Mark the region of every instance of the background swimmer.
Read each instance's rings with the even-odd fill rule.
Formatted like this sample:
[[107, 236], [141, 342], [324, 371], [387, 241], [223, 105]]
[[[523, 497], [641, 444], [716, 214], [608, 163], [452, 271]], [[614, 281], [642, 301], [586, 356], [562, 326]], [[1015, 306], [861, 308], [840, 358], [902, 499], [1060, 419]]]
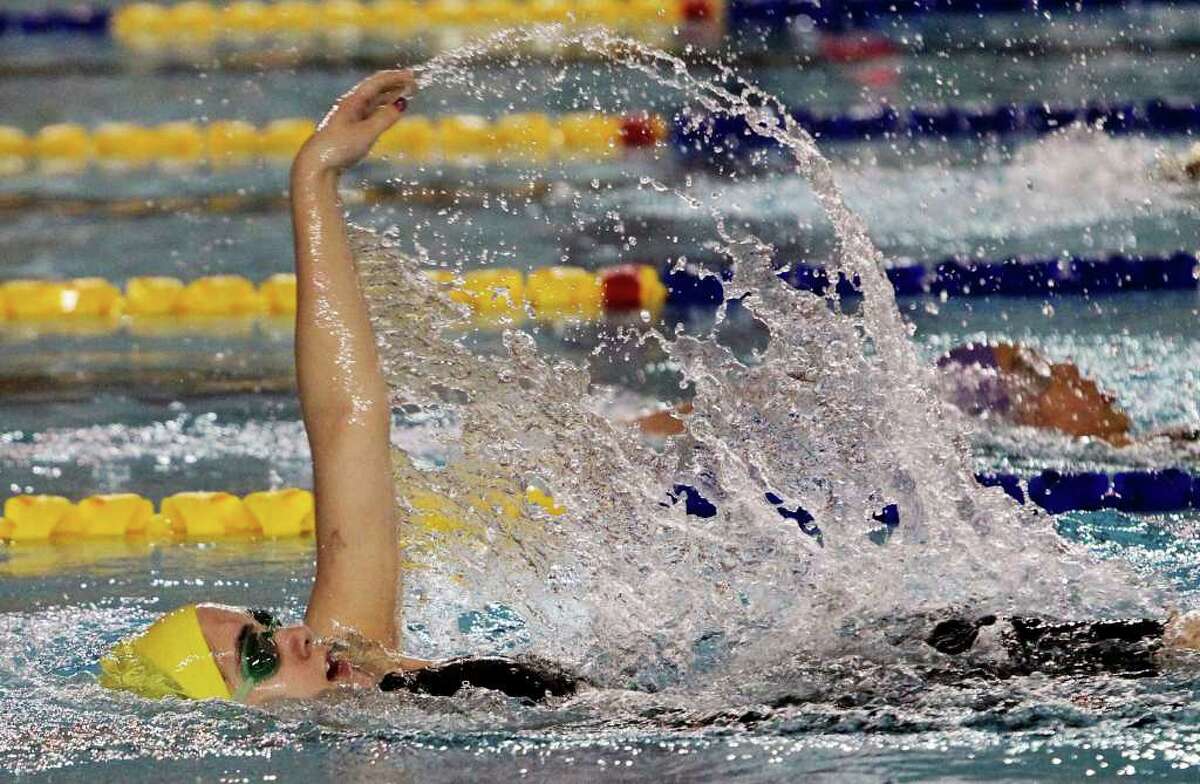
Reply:
[[1191, 145], [1187, 152], [1181, 155], [1167, 155], [1160, 153], [1161, 157], [1158, 163], [1158, 173], [1160, 177], [1169, 181], [1182, 182], [1200, 182], [1200, 141]]
[[1070, 436], [1098, 438], [1118, 447], [1130, 444], [1131, 420], [1117, 405], [1114, 397], [1103, 392], [1094, 381], [1083, 376], [1072, 362], [1052, 363], [1030, 347], [1008, 343], [981, 344], [968, 343], [950, 350], [936, 361], [943, 380], [943, 395], [964, 413], [1014, 424], [1057, 431]]
[[[1112, 395], [1103, 391], [1095, 381], [1083, 375], [1077, 366], [1069, 362], [1052, 362], [1027, 345], [1002, 343], [970, 343], [958, 346], [938, 358], [942, 396], [967, 415], [1008, 424], [1055, 431], [1076, 438], [1096, 438], [1118, 447], [1132, 444], [1135, 438], [1131, 421]], [[658, 411], [641, 416], [636, 423], [646, 435], [663, 437], [683, 433], [686, 425], [678, 416], [691, 413], [691, 404], [684, 403], [671, 411]], [[1160, 430], [1144, 437], [1189, 441], [1197, 439], [1192, 429]]]
[[[965, 413], [1010, 424], [1055, 431], [1075, 438], [1096, 438], [1118, 447], [1131, 445], [1138, 436], [1134, 433], [1131, 420], [1112, 395], [1103, 391], [1095, 381], [1083, 375], [1072, 362], [1052, 362], [1028, 346], [1001, 342], [992, 344], [964, 344], [953, 349], [936, 360], [941, 373], [943, 396]], [[1178, 441], [1196, 440], [1196, 433], [1190, 429], [1169, 429], [1146, 434], [1142, 438], [1166, 438]]]

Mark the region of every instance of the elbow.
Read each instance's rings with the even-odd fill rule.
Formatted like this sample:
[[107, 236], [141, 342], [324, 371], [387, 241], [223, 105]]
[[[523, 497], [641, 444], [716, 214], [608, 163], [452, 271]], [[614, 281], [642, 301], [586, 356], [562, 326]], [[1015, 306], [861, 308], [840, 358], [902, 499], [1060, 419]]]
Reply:
[[378, 390], [364, 390], [359, 393], [348, 391], [334, 395], [302, 395], [302, 408], [305, 421], [309, 430], [332, 434], [353, 430], [382, 428], [385, 432], [390, 429], [391, 411], [386, 387]]

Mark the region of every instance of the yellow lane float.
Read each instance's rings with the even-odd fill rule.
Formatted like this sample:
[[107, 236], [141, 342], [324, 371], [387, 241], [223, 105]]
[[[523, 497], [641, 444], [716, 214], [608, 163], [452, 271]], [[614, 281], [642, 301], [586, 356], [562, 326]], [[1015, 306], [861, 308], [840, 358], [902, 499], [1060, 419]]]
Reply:
[[275, 538], [311, 533], [315, 527], [315, 508], [312, 494], [304, 490], [292, 488], [276, 491], [260, 491], [246, 496], [242, 501], [264, 536]]
[[4, 517], [0, 519], [0, 537], [15, 541], [38, 540], [48, 539], [60, 523], [72, 509], [72, 503], [64, 497], [48, 495], [26, 495], [7, 498], [4, 507]]
[[66, 318], [89, 319], [101, 319], [119, 316], [122, 311], [123, 299], [119, 290], [109, 282], [98, 278], [79, 278], [69, 281], [18, 280], [0, 284], [4, 316], [13, 320], [52, 320]]
[[130, 165], [147, 165], [157, 158], [161, 158], [158, 129], [141, 126], [126, 122], [111, 122], [101, 124], [90, 134], [95, 156], [100, 162]]
[[[287, 118], [271, 121], [260, 128], [241, 120], [219, 120], [208, 123], [173, 121], [155, 125], [141, 125], [130, 122], [105, 122], [92, 129], [71, 122], [49, 125], [29, 135], [19, 128], [0, 125], [0, 159], [78, 168], [92, 163], [138, 167], [152, 164], [227, 167], [248, 165], [260, 160], [276, 164], [290, 160], [316, 128], [312, 119]], [[460, 164], [484, 161], [529, 163], [556, 160], [604, 160], [625, 149], [662, 145], [668, 135], [666, 118], [643, 113], [622, 116], [575, 112], [556, 117], [539, 111], [510, 114], [493, 120], [473, 115], [447, 115], [432, 119], [419, 115], [406, 117], [382, 135], [373, 152], [374, 158], [413, 162], [436, 160]]]
[[[209, 329], [218, 324], [295, 315], [297, 284], [294, 274], [278, 273], [257, 284], [239, 275], [206, 276], [187, 282], [168, 276], [140, 276], [127, 279], [123, 293], [115, 284], [100, 278], [80, 278], [68, 280], [13, 280], [0, 283], [0, 324], [9, 322], [18, 327], [73, 325], [90, 332], [111, 332], [127, 324], [140, 330]], [[483, 321], [521, 321], [528, 311], [541, 320], [594, 319], [605, 313], [658, 310], [666, 303], [667, 291], [654, 266], [627, 264], [594, 272], [578, 267], [552, 266], [525, 273], [509, 268], [476, 269], [460, 274], [443, 271], [429, 272], [430, 277], [447, 288], [451, 300], [465, 304]]]
[[151, 135], [151, 148], [156, 158], [163, 161], [187, 164], [197, 164], [205, 160], [207, 154], [205, 134], [200, 125], [186, 121], [166, 122], [158, 126]]
[[203, 131], [206, 144], [206, 160], [213, 166], [227, 166], [233, 164], [244, 164], [256, 158], [259, 152], [259, 133], [257, 128], [249, 123], [237, 120], [227, 120], [211, 122]]
[[576, 314], [584, 318], [593, 317], [602, 311], [603, 301], [603, 287], [598, 276], [591, 272], [577, 267], [553, 266], [538, 269], [529, 273], [526, 283], [526, 298], [537, 314]]
[[31, 156], [33, 152], [33, 143], [24, 132], [15, 128], [0, 125], [0, 158], [12, 158], [23, 159]]
[[90, 160], [94, 155], [95, 146], [89, 131], [81, 125], [69, 123], [60, 123], [44, 127], [35, 134], [30, 149], [31, 155], [44, 160], [65, 161], [84, 163]]
[[534, 112], [528, 113], [516, 113], [499, 118], [493, 125], [499, 153], [503, 156], [513, 156], [523, 159], [539, 162], [548, 160], [553, 157], [557, 157], [563, 141], [563, 134], [546, 114]]
[[236, 44], [267, 43], [276, 38], [281, 45], [297, 39], [363, 37], [393, 41], [419, 32], [457, 29], [481, 32], [527, 23], [555, 23], [571, 26], [603, 25], [637, 36], [658, 38], [684, 22], [718, 23], [724, 17], [722, 0], [491, 0], [377, 0], [370, 2], [347, 0], [210, 3], [188, 0], [170, 6], [148, 2], [130, 2], [115, 9], [111, 25], [112, 34], [121, 44], [139, 51], [166, 50], [173, 46], [197, 47], [223, 40]]
[[187, 284], [179, 294], [174, 306], [175, 312], [184, 317], [197, 316], [252, 316], [267, 312], [263, 296], [250, 280], [238, 275], [217, 275], [199, 278]]
[[620, 150], [622, 141], [622, 118], [595, 113], [570, 113], [559, 119], [559, 128], [563, 135], [563, 147], [565, 156], [596, 159], [601, 159], [613, 156]]
[[[231, 538], [294, 538], [312, 534], [316, 526], [313, 494], [305, 489], [286, 488], [251, 493], [242, 498], [226, 492], [180, 492], [162, 499], [157, 513], [151, 500], [132, 493], [93, 495], [74, 503], [64, 497], [52, 495], [19, 495], [6, 498], [0, 523], [0, 539], [13, 543], [34, 542], [58, 542], [129, 538], [156, 541], [215, 541]], [[525, 515], [526, 508], [558, 517], [566, 510], [543, 491], [530, 486], [523, 494], [491, 492], [484, 497], [467, 500], [476, 511], [491, 511], [512, 519]], [[453, 513], [457, 503], [433, 493], [413, 490], [407, 498], [412, 511], [407, 522], [433, 532], [453, 530], [459, 525]]]
[[[512, 269], [486, 269], [470, 271], [464, 274], [460, 284], [451, 279], [454, 284], [450, 294], [452, 300], [469, 305], [474, 312], [482, 316], [513, 317], [523, 314], [525, 281], [520, 272]], [[446, 282], [446, 278], [442, 276], [442, 282]]]
[[229, 535], [244, 535], [254, 533], [257, 521], [239, 497], [224, 492], [182, 492], [163, 499], [161, 505], [162, 515], [167, 521], [173, 533], [187, 539], [198, 540], [214, 539]]
[[294, 276], [276, 275], [258, 287], [242, 276], [220, 275], [200, 278], [187, 284], [175, 278], [158, 276], [132, 278], [127, 281], [124, 295], [114, 284], [99, 278], [79, 278], [65, 281], [17, 280], [0, 283], [0, 321], [31, 322], [43, 321], [116, 319], [123, 315], [185, 318], [203, 316], [242, 317], [269, 313], [279, 315], [295, 313], [294, 295], [289, 299], [280, 292], [294, 291]]
[[372, 156], [378, 158], [394, 158], [403, 162], [413, 161], [418, 162], [425, 161], [435, 157], [439, 150], [439, 141], [438, 130], [433, 121], [424, 116], [412, 116], [402, 119], [381, 135], [372, 149]]
[[0, 538], [13, 542], [62, 541], [128, 537], [158, 540], [168, 539], [207, 541], [230, 537], [261, 537], [272, 538], [301, 536], [313, 531], [313, 502], [311, 492], [290, 488], [252, 493], [243, 499], [225, 492], [181, 492], [163, 499], [157, 514], [150, 500], [130, 493], [88, 496], [75, 504], [63, 497], [50, 495], [22, 495], [8, 498], [4, 505], [4, 517], [0, 519]]
[[262, 303], [271, 315], [289, 315], [296, 311], [297, 283], [295, 275], [288, 273], [276, 273], [261, 283], [258, 290]]
[[201, 46], [209, 44], [217, 38], [220, 31], [220, 11], [208, 3], [197, 0], [186, 0], [170, 7], [169, 12], [169, 21], [176, 42], [188, 46]]
[[125, 297], [125, 313], [132, 316], [167, 316], [176, 312], [176, 304], [184, 289], [184, 282], [176, 278], [164, 276], [144, 276], [129, 279], [126, 284]]
[[482, 117], [473, 115], [448, 115], [440, 118], [436, 123], [436, 138], [443, 156], [453, 159], [464, 159], [474, 157], [487, 157], [495, 150], [495, 136], [488, 121]]
[[166, 520], [156, 516], [152, 502], [135, 494], [126, 493], [90, 496], [71, 507], [51, 531], [57, 536], [72, 538], [89, 538], [112, 537], [130, 535], [159, 537], [166, 533]]
[[236, 41], [243, 40], [252, 41], [269, 33], [271, 22], [271, 16], [265, 4], [256, 0], [238, 0], [227, 5], [221, 13], [217, 28], [221, 36]]
[[259, 135], [259, 149], [264, 157], [290, 161], [315, 130], [315, 123], [309, 119], [293, 119], [273, 120], [263, 128]]

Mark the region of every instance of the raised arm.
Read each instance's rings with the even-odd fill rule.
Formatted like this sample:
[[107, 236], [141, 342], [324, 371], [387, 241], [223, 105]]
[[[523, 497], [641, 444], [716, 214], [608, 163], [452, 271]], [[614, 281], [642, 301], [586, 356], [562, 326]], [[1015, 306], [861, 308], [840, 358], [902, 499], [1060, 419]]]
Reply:
[[364, 157], [377, 138], [398, 120], [415, 85], [408, 71], [384, 71], [367, 78], [339, 100], [294, 159], [290, 178], [298, 295], [295, 335], [296, 368], [302, 413], [312, 453], [316, 507], [317, 569], [305, 621], [319, 634], [332, 635], [350, 630], [389, 646], [398, 644], [395, 617], [399, 560], [389, 447], [390, 408], [366, 306], [360, 290], [336, 186], [341, 172]]

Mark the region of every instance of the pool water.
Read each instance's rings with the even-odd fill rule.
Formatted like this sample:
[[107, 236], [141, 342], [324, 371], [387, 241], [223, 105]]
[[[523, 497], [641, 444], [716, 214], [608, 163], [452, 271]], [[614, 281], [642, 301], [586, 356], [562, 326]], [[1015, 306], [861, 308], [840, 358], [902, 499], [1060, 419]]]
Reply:
[[[222, 780], [461, 780], [464, 771], [484, 779], [636, 781], [652, 776], [684, 781], [771, 781], [800, 776], [816, 781], [1035, 780], [1073, 781], [1093, 775], [1191, 780], [1200, 752], [1195, 676], [1186, 668], [1147, 680], [1019, 678], [999, 683], [931, 684], [901, 666], [870, 666], [854, 659], [810, 663], [772, 676], [773, 705], [751, 699], [740, 705], [694, 692], [687, 695], [597, 692], [558, 710], [522, 708], [488, 697], [401, 699], [393, 695], [364, 695], [264, 711], [217, 704], [150, 704], [102, 691], [87, 676], [98, 652], [128, 629], [151, 618], [156, 608], [186, 601], [200, 592], [216, 601], [265, 603], [298, 617], [306, 597], [311, 571], [308, 543], [182, 546], [146, 552], [73, 553], [15, 549], [7, 558], [0, 597], [4, 651], [2, 754], [7, 771], [49, 781], [139, 778]], [[1063, 523], [1064, 530], [1181, 587], [1192, 602], [1200, 579], [1200, 550], [1188, 532], [1196, 518], [1140, 519], [1096, 515]], [[421, 629], [410, 629], [408, 637], [420, 646]]]
[[[1064, 781], [1118, 777], [1195, 781], [1200, 767], [1200, 675], [1184, 661], [1149, 679], [1031, 677], [943, 685], [905, 662], [878, 662], [850, 651], [832, 660], [796, 660], [728, 692], [598, 690], [560, 707], [530, 709], [482, 694], [450, 699], [360, 695], [262, 710], [215, 704], [151, 704], [100, 690], [90, 678], [100, 652], [162, 610], [195, 598], [274, 607], [299, 618], [313, 574], [310, 540], [151, 546], [127, 541], [73, 545], [0, 544], [0, 771], [32, 780], [281, 780], [778, 781]], [[265, 488], [312, 485], [307, 447], [291, 382], [292, 343], [287, 323], [185, 335], [29, 334], [20, 326], [0, 323], [0, 482], [8, 494], [136, 492], [156, 499], [184, 489], [218, 489], [242, 494]], [[1154, 176], [1159, 155], [1183, 153], [1191, 140], [1109, 136], [1070, 128], [1052, 136], [983, 142], [895, 141], [825, 145], [838, 181], [889, 259], [1172, 252], [1193, 247], [1200, 190]], [[277, 165], [228, 172], [100, 171], [61, 176], [30, 169], [4, 178], [0, 195], [37, 202], [7, 211], [0, 227], [0, 277], [36, 277], [241, 274], [256, 280], [291, 268], [289, 222], [279, 204], [220, 214], [192, 208], [134, 217], [104, 206], [120, 200], [217, 193], [281, 195], [287, 178]], [[966, 340], [1020, 340], [1055, 360], [1072, 360], [1118, 399], [1140, 432], [1200, 424], [1198, 293], [1154, 292], [1087, 298], [904, 299], [898, 304], [927, 360]], [[829, 110], [876, 104], [1133, 101], [1191, 91], [1195, 55], [1180, 45], [1152, 55], [1115, 48], [1105, 55], [917, 51], [872, 67], [758, 65], [749, 78], [790, 104]], [[577, 232], [573, 203], [553, 196], [510, 212], [406, 203], [351, 207], [355, 220], [381, 227], [402, 223], [432, 256], [527, 269], [564, 261], [585, 266], [679, 257], [712, 264], [693, 215], [627, 178], [631, 164], [555, 168], [545, 177], [561, 188], [586, 190], [598, 178], [609, 185]], [[129, 72], [101, 45], [80, 48], [77, 59], [105, 65], [94, 73], [49, 74], [41, 45], [19, 43], [0, 57], [14, 72], [0, 79], [2, 121], [29, 131], [61, 121], [314, 117], [362, 74], [348, 69]], [[773, 161], [763, 162], [764, 177], [731, 182], [712, 171], [686, 171], [665, 155], [645, 159], [642, 171], [668, 182], [701, 181], [723, 213], [774, 244], [780, 260], [822, 261], [834, 254], [835, 238], [806, 183]], [[1107, 512], [1065, 514], [1055, 521], [1060, 534], [1129, 567], [1131, 578], [1168, 589], [1180, 609], [1200, 608], [1200, 514], [1135, 515]], [[975, 468], [1020, 473], [1141, 467], [1198, 469], [1200, 446], [1151, 444], [1119, 449], [1020, 429], [980, 424], [970, 436]], [[595, 381], [614, 388], [613, 416], [641, 404], [682, 399], [678, 373], [652, 341], [598, 354], [616, 325], [531, 325], [545, 352], [589, 363]], [[580, 95], [601, 95], [612, 109], [672, 109], [671, 97], [579, 67]], [[489, 605], [444, 623], [478, 626], [477, 650], [518, 648], [523, 629], [502, 606]], [[761, 329], [735, 306], [721, 337], [745, 357], [762, 344]], [[446, 88], [423, 97], [432, 113], [503, 111]], [[394, 441], [415, 454], [430, 447], [423, 425], [396, 414]], [[964, 17], [945, 28], [926, 26], [927, 40], [975, 40], [980, 24]], [[661, 324], [700, 333], [711, 324], [711, 312], [666, 311]], [[460, 653], [436, 648], [437, 630], [413, 626], [406, 637], [417, 656]], [[456, 182], [469, 176], [450, 168], [404, 172], [406, 179]], [[469, 172], [472, 188], [503, 184], [513, 176], [502, 169]], [[527, 64], [519, 75], [535, 86], [554, 79], [553, 69]], [[1143, 18], [1119, 16], [1097, 24], [1102, 31], [1142, 26]], [[381, 181], [395, 173], [375, 163], [358, 180]], [[570, 106], [569, 89], [555, 91], [548, 112]], [[486, 331], [472, 338], [487, 352], [498, 339]], [[606, 209], [621, 213], [621, 232], [606, 223]], [[1187, 18], [1163, 18], [1186, 38]]]

